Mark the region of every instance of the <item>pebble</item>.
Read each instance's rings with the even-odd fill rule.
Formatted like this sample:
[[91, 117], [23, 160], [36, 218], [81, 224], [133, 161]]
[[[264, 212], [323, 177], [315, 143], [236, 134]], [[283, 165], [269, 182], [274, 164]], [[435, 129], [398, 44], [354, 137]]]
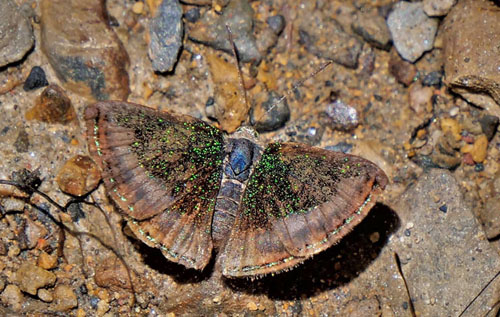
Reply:
[[77, 307], [78, 303], [76, 294], [70, 286], [61, 284], [56, 286], [54, 290], [53, 296], [56, 310], [61, 311], [67, 311], [73, 308]]
[[197, 7], [187, 10], [184, 14], [184, 16], [188, 22], [194, 23], [199, 20], [201, 16], [200, 11], [201, 10]]
[[312, 145], [318, 145], [322, 138], [325, 131], [325, 125], [319, 122], [320, 121], [316, 118], [311, 117], [306, 119], [300, 119], [295, 121], [293, 126], [287, 126], [284, 130], [283, 135], [278, 136], [278, 140], [297, 142]]
[[500, 11], [493, 1], [477, 0], [464, 0], [458, 2], [450, 11], [444, 20], [440, 31], [443, 41], [444, 70], [445, 76], [444, 80], [445, 84], [469, 102], [486, 109], [490, 114], [500, 117], [500, 73], [499, 69], [500, 61], [500, 54], [498, 54], [498, 43], [500, 43], [500, 32], [498, 32], [500, 25]]
[[1, 295], [1, 299], [4, 304], [11, 307], [13, 310], [17, 311], [21, 310], [22, 306], [24, 302], [24, 297], [20, 290], [18, 286], [11, 284], [9, 284], [4, 290]]
[[405, 86], [409, 86], [416, 78], [417, 74], [417, 70], [416, 66], [408, 62], [403, 60], [396, 54], [392, 54], [388, 64], [389, 68], [389, 72], [395, 77], [398, 82], [405, 85]]
[[34, 42], [34, 37], [32, 27], [30, 22], [20, 11], [15, 1], [9, 0], [1, 0], [0, 5], [0, 68], [11, 63], [21, 60], [33, 46]]
[[246, 307], [251, 311], [256, 311], [258, 308], [257, 304], [255, 302], [251, 301], [247, 303]]
[[38, 66], [34, 66], [31, 70], [23, 86], [24, 91], [29, 91], [33, 90], [49, 85], [44, 71], [43, 68], [42, 68]]
[[427, 74], [426, 74], [422, 80], [422, 85], [425, 86], [433, 86], [437, 88], [440, 88], [441, 86], [443, 74], [441, 71], [433, 71]]
[[373, 232], [369, 237], [370, 241], [373, 243], [375, 243], [379, 241], [380, 237], [380, 233], [378, 232]]
[[326, 146], [325, 149], [328, 150], [338, 152], [346, 153], [350, 153], [353, 147], [353, 145], [346, 142], [340, 142], [335, 145], [330, 146]]
[[417, 114], [423, 114], [427, 112], [432, 112], [432, 103], [431, 99], [434, 93], [434, 89], [430, 87], [424, 87], [417, 83], [414, 84], [409, 87], [409, 96], [410, 106], [413, 111]]
[[379, 15], [377, 9], [372, 10], [367, 12], [361, 12], [357, 14], [352, 24], [352, 28], [354, 32], [361, 36], [367, 42], [373, 46], [385, 50], [389, 50], [391, 46], [391, 35], [388, 28], [386, 23], [385, 18]]
[[85, 1], [73, 0], [53, 0], [51, 1], [41, 1], [40, 7], [42, 16], [41, 25], [41, 47], [59, 79], [67, 89], [90, 100], [126, 100], [129, 94], [129, 80], [127, 70], [129, 62], [128, 55], [119, 39], [110, 26], [104, 0], [89, 0]]
[[30, 139], [28, 134], [24, 128], [20, 128], [18, 135], [13, 145], [18, 153], [23, 153], [28, 152], [30, 145]]
[[62, 88], [54, 84], [52, 84], [46, 88], [36, 100], [34, 106], [26, 112], [25, 116], [27, 120], [35, 120], [50, 123], [57, 123], [66, 124], [76, 119], [76, 113], [70, 99]]
[[15, 280], [19, 286], [21, 290], [31, 295], [36, 295], [39, 288], [43, 288], [54, 285], [56, 281], [56, 275], [42, 268], [30, 263], [26, 262], [25, 261], [15, 273]]
[[281, 15], [275, 15], [268, 17], [266, 20], [267, 23], [273, 32], [277, 35], [278, 35], [282, 32], [284, 28], [286, 23], [285, 18]]
[[47, 302], [49, 303], [53, 301], [53, 294], [49, 291], [45, 289], [39, 289], [37, 293], [38, 299], [39, 297], [42, 301]]
[[329, 120], [329, 124], [332, 129], [344, 131], [351, 131], [359, 125], [359, 115], [357, 110], [353, 107], [347, 104], [341, 100], [338, 99], [333, 102], [327, 105], [325, 113]]
[[133, 12], [138, 15], [143, 13], [144, 5], [144, 3], [140, 1], [138, 1], [134, 3], [132, 7], [132, 12]]
[[148, 53], [155, 71], [162, 72], [167, 72], [172, 71], [177, 60], [182, 42], [182, 38], [184, 30], [182, 19], [182, 8], [177, 0], [163, 0], [149, 24], [149, 32], [150, 40]]
[[387, 23], [396, 49], [403, 59], [414, 62], [422, 56], [424, 52], [432, 49], [434, 40], [438, 25], [438, 19], [429, 17], [424, 13], [422, 2], [413, 2], [399, 1], [393, 8], [392, 12], [388, 15]]
[[114, 257], [109, 257], [100, 263], [96, 269], [94, 279], [95, 283], [99, 286], [105, 288], [109, 288], [117, 291], [125, 289], [130, 289], [132, 288], [127, 269], [119, 260]]
[[208, 9], [195, 24], [189, 25], [188, 36], [190, 40], [201, 43], [226, 52], [232, 54], [232, 46], [228, 39], [228, 33], [225, 25], [230, 27], [234, 44], [236, 45], [238, 54], [242, 62], [256, 62], [260, 61], [262, 57], [257, 47], [256, 40], [253, 34], [253, 19], [254, 11], [247, 0], [232, 0], [226, 7], [222, 9], [222, 14], [218, 14]]
[[423, 0], [423, 9], [428, 16], [442, 16], [446, 15], [455, 4], [458, 0]]
[[97, 166], [91, 158], [87, 156], [77, 155], [66, 162], [59, 172], [56, 178], [56, 181], [59, 187], [63, 192], [76, 196], [82, 196], [88, 193], [95, 188], [96, 188], [101, 178], [100, 172]]
[[487, 155], [488, 140], [486, 136], [483, 134], [476, 138], [476, 139], [473, 145], [473, 150], [472, 148], [471, 154], [473, 159], [475, 163], [480, 163], [484, 161]]
[[498, 117], [490, 115], [483, 115], [479, 120], [479, 122], [481, 126], [482, 131], [486, 136], [489, 142], [490, 141], [491, 141], [495, 135], [497, 131], [497, 129], [499, 125], [499, 121], [500, 121]]
[[44, 251], [42, 251], [39, 256], [37, 260], [37, 266], [47, 270], [52, 269], [56, 267], [58, 263], [58, 258], [56, 254], [52, 255], [47, 253]]
[[286, 98], [279, 102], [280, 96], [276, 92], [272, 91], [267, 94], [267, 99], [265, 102], [259, 103], [253, 108], [250, 114], [250, 122], [258, 132], [264, 132], [273, 131], [283, 127], [290, 118], [290, 110]]
[[317, 9], [311, 12], [308, 11], [299, 27], [299, 43], [305, 47], [310, 52], [318, 57], [331, 60], [348, 68], [357, 68], [358, 62], [358, 58], [361, 52], [362, 44], [356, 37], [352, 36], [345, 32], [340, 23], [328, 16], [321, 10]]
[[449, 118], [443, 118], [440, 123], [441, 125], [441, 129], [444, 133], [451, 132], [455, 139], [457, 141], [461, 140], [462, 136], [461, 137], [462, 128], [458, 122], [457, 120]]

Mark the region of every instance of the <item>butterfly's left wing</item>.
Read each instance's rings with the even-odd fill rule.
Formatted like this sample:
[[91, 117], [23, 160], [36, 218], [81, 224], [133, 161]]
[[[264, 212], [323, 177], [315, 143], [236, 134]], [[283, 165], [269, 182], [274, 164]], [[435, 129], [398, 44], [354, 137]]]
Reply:
[[223, 252], [224, 266], [223, 274], [228, 277], [256, 276], [289, 269], [315, 254], [320, 252], [336, 243], [365, 217], [388, 181], [383, 171], [371, 162], [359, 157], [294, 143], [274, 143], [267, 147], [249, 179], [233, 229]]

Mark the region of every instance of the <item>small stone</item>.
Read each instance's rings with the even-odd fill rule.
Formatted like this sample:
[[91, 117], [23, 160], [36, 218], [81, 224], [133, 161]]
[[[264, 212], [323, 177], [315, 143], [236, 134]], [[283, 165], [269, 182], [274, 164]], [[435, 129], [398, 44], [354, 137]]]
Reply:
[[64, 285], [57, 285], [54, 290], [53, 296], [55, 304], [56, 310], [61, 311], [67, 311], [73, 308], [77, 307], [78, 303], [76, 294], [70, 286]]
[[457, 141], [461, 140], [462, 136], [461, 135], [462, 128], [458, 122], [457, 120], [449, 118], [444, 118], [442, 119], [441, 120], [441, 130], [445, 133], [450, 132], [454, 137], [456, 141]]
[[442, 16], [446, 15], [455, 4], [457, 0], [423, 0], [423, 9], [428, 16]]
[[484, 164], [480, 163], [477, 163], [474, 168], [475, 173], [476, 172], [480, 172], [484, 171]]
[[353, 31], [362, 36], [364, 40], [375, 47], [385, 50], [389, 50], [391, 43], [391, 35], [388, 28], [384, 17], [380, 16], [375, 9], [368, 12], [362, 12], [356, 15], [354, 22], [352, 23], [352, 27]]
[[471, 153], [473, 159], [476, 163], [480, 163], [484, 161], [486, 157], [487, 153], [488, 141], [487, 137], [483, 134], [476, 138], [476, 139], [474, 143], [472, 152]]
[[1, 295], [1, 299], [4, 304], [8, 306], [12, 307], [13, 310], [17, 311], [21, 310], [22, 306], [24, 302], [24, 297], [20, 290], [18, 286], [11, 284], [9, 284], [2, 293]]
[[396, 49], [403, 59], [414, 63], [424, 52], [432, 49], [434, 40], [438, 25], [438, 19], [429, 17], [424, 13], [422, 2], [413, 2], [399, 1], [393, 8], [387, 19], [387, 23]]
[[51, 123], [57, 123], [66, 124], [76, 119], [76, 114], [69, 98], [65, 93], [63, 89], [54, 84], [45, 89], [36, 101], [34, 107], [27, 111], [25, 116], [27, 120], [36, 120]]
[[444, 213], [446, 213], [448, 210], [448, 208], [446, 204], [442, 205], [439, 207], [439, 210], [443, 212]]
[[109, 303], [106, 302], [101, 300], [97, 305], [97, 314], [98, 316], [102, 316], [109, 311], [110, 308]]
[[408, 86], [416, 79], [417, 74], [417, 70], [416, 66], [411, 63], [405, 61], [400, 58], [396, 54], [392, 54], [389, 63], [389, 70], [391, 74], [395, 77], [398, 82]]
[[54, 285], [56, 281], [56, 275], [33, 264], [27, 262], [22, 264], [20, 268], [16, 271], [15, 276], [15, 280], [19, 286], [21, 290], [32, 295], [36, 295], [38, 289]]
[[251, 311], [256, 311], [258, 308], [257, 304], [255, 302], [251, 301], [247, 303], [246, 307]]
[[19, 255], [21, 250], [18, 244], [17, 243], [15, 244], [11, 244], [8, 249], [8, 254], [7, 252], [8, 257], [12, 257], [10, 258], [17, 257]]
[[0, 240], [0, 256], [4, 256], [7, 255], [7, 248], [5, 242], [2, 240]]
[[34, 66], [31, 70], [23, 86], [24, 91], [29, 91], [33, 90], [49, 85], [44, 71], [41, 67], [37, 66]]
[[410, 105], [411, 109], [415, 111], [416, 114], [422, 114], [432, 109], [432, 104], [433, 88], [429, 87], [424, 87], [417, 83], [414, 83], [409, 89], [409, 97]]
[[486, 136], [489, 142], [490, 141], [491, 141], [495, 135], [496, 132], [499, 125], [499, 118], [495, 116], [489, 115], [483, 115], [479, 120], [480, 125], [483, 132]]
[[257, 131], [262, 132], [274, 131], [284, 126], [286, 122], [290, 119], [290, 110], [286, 98], [280, 101], [281, 97], [276, 92], [272, 91], [268, 93], [266, 102], [259, 103], [256, 107], [252, 108], [250, 115], [250, 121]]
[[188, 22], [194, 23], [199, 20], [201, 16], [200, 13], [200, 9], [197, 7], [190, 9], [184, 13], [184, 16]]
[[9, 0], [2, 0], [0, 3], [0, 67], [21, 60], [32, 47], [34, 43], [34, 38], [31, 23], [21, 12], [15, 1]]
[[14, 148], [15, 148], [17, 152], [22, 153], [28, 152], [30, 145], [29, 135], [28, 134], [24, 128], [20, 128], [18, 135], [14, 143]]
[[334, 102], [327, 105], [325, 112], [329, 120], [329, 123], [332, 129], [344, 131], [348, 131], [352, 130], [358, 126], [359, 122], [359, 115], [356, 109], [340, 100], [335, 100]]
[[437, 88], [441, 87], [443, 74], [441, 71], [433, 71], [424, 76], [424, 77], [422, 80], [422, 85], [427, 86], [433, 86]]
[[37, 293], [38, 298], [45, 302], [49, 302], [49, 303], [53, 301], [53, 296], [51, 292], [45, 289], [39, 289]]
[[310, 52], [318, 57], [327, 59], [349, 68], [357, 68], [358, 60], [362, 47], [362, 42], [345, 32], [340, 23], [329, 16], [328, 13], [321, 10], [315, 10], [304, 15], [303, 21], [299, 27], [299, 43], [305, 47]]
[[281, 15], [275, 15], [267, 18], [266, 22], [276, 35], [278, 35], [283, 31], [286, 22], [284, 17]]
[[284, 141], [290, 141], [303, 143], [315, 146], [319, 144], [325, 131], [325, 124], [320, 123], [318, 119], [313, 117], [305, 119], [301, 119], [294, 122], [294, 125], [285, 127], [283, 134], [283, 136], [279, 136], [277, 139]]
[[52, 269], [56, 267], [58, 262], [58, 258], [56, 254], [52, 255], [49, 254], [44, 251], [42, 251], [39, 256], [37, 261], [37, 265], [42, 268], [47, 270]]
[[105, 288], [109, 288], [117, 291], [125, 289], [131, 289], [132, 287], [129, 274], [126, 267], [116, 258], [110, 257], [100, 263], [96, 270], [94, 278], [96, 284], [101, 287]]
[[182, 38], [184, 30], [182, 20], [182, 10], [178, 0], [163, 0], [149, 24], [149, 33], [150, 39], [148, 54], [152, 62], [154, 71], [163, 72], [172, 71], [177, 59], [182, 42]]
[[138, 15], [143, 13], [144, 5], [144, 3], [140, 1], [138, 1], [134, 3], [132, 7], [132, 11], [136, 14], [138, 14]]
[[369, 237], [370, 241], [373, 243], [375, 243], [379, 241], [380, 237], [380, 233], [378, 232], [373, 232]]
[[353, 147], [353, 145], [346, 142], [340, 142], [335, 145], [331, 146], [326, 146], [325, 149], [332, 151], [346, 153], [350, 153]]
[[100, 172], [97, 166], [91, 158], [87, 156], [77, 155], [66, 162], [59, 172], [56, 179], [60, 189], [64, 192], [76, 196], [83, 196], [95, 188], [96, 188], [101, 178]]
[[463, 156], [463, 163], [467, 165], [474, 165], [475, 163], [473, 159], [471, 154], [469, 153], [465, 153]]
[[229, 2], [228, 6], [222, 9], [222, 14], [218, 14], [209, 10], [205, 12], [199, 21], [189, 26], [188, 35], [190, 40], [201, 43], [226, 52], [232, 55], [232, 46], [228, 38], [228, 33], [226, 27], [227, 24], [231, 29], [233, 41], [236, 46], [238, 54], [242, 62], [256, 62], [260, 61], [262, 57], [257, 47], [255, 36], [253, 34], [253, 19], [254, 11], [247, 0], [235, 0]]

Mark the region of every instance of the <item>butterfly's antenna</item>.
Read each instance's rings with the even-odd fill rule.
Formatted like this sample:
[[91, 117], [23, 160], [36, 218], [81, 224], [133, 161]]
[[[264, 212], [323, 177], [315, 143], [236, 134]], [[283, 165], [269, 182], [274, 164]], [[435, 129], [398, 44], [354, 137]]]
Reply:
[[405, 279], [401, 266], [401, 262], [399, 256], [395, 251], [394, 254], [394, 260], [395, 258], [397, 268], [400, 275], [403, 280], [407, 295], [409, 299], [409, 306], [411, 315], [414, 317], [416, 316], [416, 314], [415, 310], [411, 296], [406, 279]]
[[243, 95], [246, 108], [249, 109], [249, 105], [245, 88], [245, 84], [240, 65], [240, 60], [237, 51], [235, 43], [233, 39], [233, 35], [230, 27], [229, 24], [225, 24], [228, 35], [229, 41], [231, 45], [232, 52], [235, 57], [235, 61], [238, 72], [238, 75], [240, 83], [240, 88]]
[[[292, 87], [292, 88], [286, 90], [283, 96], [278, 99], [265, 113], [267, 113], [271, 111], [279, 104], [284, 100], [289, 97], [290, 97], [293, 92], [304, 84], [304, 82], [311, 78], [315, 77], [317, 75], [323, 71], [332, 64], [333, 64], [333, 60], [329, 60], [311, 73], [307, 76], [295, 83]], [[256, 121], [259, 121], [264, 115], [263, 113], [261, 116], [256, 119]]]
[[[500, 274], [500, 271], [496, 273], [482, 289], [474, 298], [464, 309], [458, 316], [459, 317], [463, 316], [465, 313], [471, 306], [490, 285]], [[494, 306], [498, 304], [497, 302]], [[490, 312], [486, 313], [489, 314], [489, 313]], [[492, 308], [494, 308], [493, 306]]]

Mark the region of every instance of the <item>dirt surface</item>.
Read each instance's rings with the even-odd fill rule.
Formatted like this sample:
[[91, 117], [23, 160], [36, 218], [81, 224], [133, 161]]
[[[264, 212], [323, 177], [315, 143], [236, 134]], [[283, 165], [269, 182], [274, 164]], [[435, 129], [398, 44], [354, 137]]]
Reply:
[[[162, 0], [89, 2], [71, 11], [71, 1], [63, 1], [67, 9], [41, 0], [15, 1], [9, 7], [31, 20], [36, 46], [23, 58], [0, 69], [0, 180], [27, 181], [22, 169], [36, 171], [31, 182], [61, 206], [62, 210], [42, 197], [9, 185], [0, 185], [0, 313], [91, 316], [134, 315], [142, 316], [209, 315], [326, 315], [379, 316], [484, 315], [498, 308], [499, 281], [488, 284], [499, 270], [500, 150], [498, 88], [499, 66], [498, 36], [487, 44], [492, 49], [484, 54], [480, 44], [491, 38], [490, 32], [500, 28], [500, 8], [492, 1], [433, 1], [418, 2], [419, 18], [437, 20], [437, 34], [427, 34], [434, 43], [406, 61], [388, 39], [398, 32], [382, 22], [400, 6], [396, 1], [233, 1], [186, 1], [182, 3], [184, 33], [180, 50], [164, 50], [178, 57], [172, 72], [156, 73], [147, 51], [151, 41], [150, 26]], [[202, 271], [188, 270], [165, 259], [160, 252], [137, 241], [100, 183], [96, 188], [99, 172], [88, 156], [83, 113], [88, 104], [109, 98], [122, 99], [160, 109], [167, 109], [198, 118], [229, 131], [251, 122], [260, 129], [260, 141], [292, 140], [361, 156], [377, 164], [387, 175], [390, 182], [367, 218], [337, 244], [288, 272], [253, 280], [224, 278], [214, 260]], [[229, 23], [237, 50], [244, 53], [242, 69], [248, 103], [244, 99], [225, 23]], [[28, 90], [22, 87], [34, 66], [41, 66], [51, 86]], [[265, 103], [275, 93], [286, 96], [287, 105], [271, 109]], [[222, 90], [238, 93], [238, 98], [215, 95]], [[218, 72], [227, 72], [230, 82], [224, 82]], [[335, 62], [318, 73], [330, 59]], [[436, 16], [425, 17], [430, 7]], [[466, 22], [482, 20], [486, 26]], [[463, 21], [464, 12], [475, 16]]]

